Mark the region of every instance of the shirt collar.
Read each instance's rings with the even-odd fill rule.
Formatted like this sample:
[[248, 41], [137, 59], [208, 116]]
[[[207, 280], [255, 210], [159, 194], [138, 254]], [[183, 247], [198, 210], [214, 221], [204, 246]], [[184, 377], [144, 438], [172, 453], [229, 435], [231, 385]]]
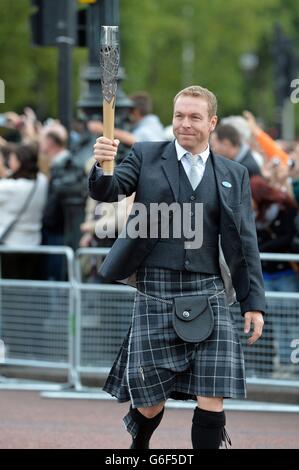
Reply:
[[245, 144], [242, 144], [239, 152], [234, 161], [241, 162], [248, 152], [250, 148], [249, 145], [244, 143]]
[[[175, 144], [177, 155], [179, 162], [186, 153], [190, 153], [179, 144], [177, 140], [175, 140]], [[209, 143], [207, 147], [203, 152], [197, 155], [200, 155], [204, 164], [205, 164], [209, 156], [210, 152], [210, 148]]]
[[63, 149], [65, 150], [60, 151], [55, 157], [52, 161], [50, 165], [51, 167], [53, 166], [60, 165], [69, 155], [69, 151], [67, 149]]

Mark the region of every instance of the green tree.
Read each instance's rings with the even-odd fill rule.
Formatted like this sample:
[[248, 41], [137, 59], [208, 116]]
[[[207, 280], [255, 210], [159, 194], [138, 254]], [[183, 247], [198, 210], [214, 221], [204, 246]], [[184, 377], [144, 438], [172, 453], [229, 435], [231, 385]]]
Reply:
[[[1, 66], [0, 77], [5, 83], [6, 102], [1, 105], [0, 113], [10, 110], [21, 112], [25, 106], [29, 105], [36, 109], [39, 117], [43, 119], [48, 116], [57, 117], [58, 113], [58, 50], [54, 47], [33, 47], [31, 43], [30, 14], [33, 12], [30, 0], [0, 0], [0, 16], [1, 20], [0, 35]], [[73, 91], [74, 109], [79, 96], [80, 82], [80, 68], [86, 61], [86, 50], [75, 48], [73, 55]]]
[[8, 110], [20, 110], [22, 106], [34, 99], [32, 85], [34, 78], [34, 71], [31, 66], [31, 52], [29, 46], [30, 33], [29, 29], [28, 20], [30, 12], [30, 2], [27, 0], [20, 0], [16, 1], [8, 0], [1, 0], [0, 5], [0, 16], [1, 20], [0, 35], [1, 66], [0, 73], [0, 77], [5, 83], [5, 93], [6, 103], [0, 105], [0, 112]]
[[[299, 29], [299, 14], [296, 0], [241, 0], [229, 0], [225, 2], [221, 0], [212, 0], [203, 3], [196, 0], [165, 0], [161, 2], [157, 0], [131, 1], [121, 3], [122, 60], [128, 76], [125, 87], [129, 93], [138, 89], [146, 89], [151, 93], [154, 99], [156, 111], [167, 124], [171, 119], [171, 102], [174, 95], [179, 89], [192, 83], [199, 83], [214, 90], [219, 99], [219, 114], [239, 113], [245, 108], [249, 107], [264, 118], [269, 124], [273, 121], [274, 109], [272, 58], [270, 49], [275, 21], [281, 21], [286, 30], [298, 43]], [[256, 53], [259, 58], [259, 67], [251, 74], [246, 76], [240, 65], [241, 55], [248, 52]], [[182, 59], [187, 50], [192, 55], [193, 50], [194, 60]], [[186, 74], [186, 63], [189, 68]]]
[[[274, 109], [272, 58], [270, 50], [274, 24], [279, 20], [286, 34], [293, 38], [297, 47], [299, 42], [299, 19], [298, 0], [226, 0], [210, 0], [206, 3], [195, 0], [128, 0], [120, 2], [121, 32], [121, 59], [128, 76], [123, 85], [127, 93], [143, 89], [149, 91], [153, 97], [156, 111], [167, 125], [171, 120], [171, 108], [172, 98], [179, 89], [192, 83], [198, 83], [213, 89], [219, 98], [219, 114], [239, 113], [245, 108], [249, 107], [269, 124], [273, 123]], [[0, 0], [0, 15], [1, 19], [0, 36], [1, 65], [0, 78], [6, 82], [6, 103], [1, 106], [0, 112], [11, 109], [19, 111], [28, 103], [37, 109], [41, 117], [57, 116], [57, 67], [58, 57], [56, 48], [32, 48], [29, 21], [31, 6], [30, 0]], [[74, 49], [74, 111], [80, 89], [80, 71], [86, 62], [87, 50]], [[251, 75], [246, 77], [240, 66], [240, 56], [247, 52], [257, 53], [260, 64]]]

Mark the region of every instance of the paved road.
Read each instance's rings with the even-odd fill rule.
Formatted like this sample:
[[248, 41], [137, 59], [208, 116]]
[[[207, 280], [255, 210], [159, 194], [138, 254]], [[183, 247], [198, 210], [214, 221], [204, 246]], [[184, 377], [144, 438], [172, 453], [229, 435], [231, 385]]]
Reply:
[[[114, 401], [100, 401], [49, 399], [41, 398], [39, 394], [35, 392], [0, 391], [0, 449], [32, 448], [36, 449], [40, 448], [53, 449], [59, 448], [68, 449], [123, 449], [128, 449], [130, 441], [130, 436], [125, 430], [121, 421], [128, 408], [127, 404], [119, 404]], [[234, 449], [252, 449], [299, 448], [299, 414], [289, 413], [237, 412], [227, 411], [227, 429], [231, 437]], [[193, 412], [189, 409], [166, 409], [162, 423], [153, 436], [151, 448], [160, 449], [191, 449], [190, 436], [190, 425]]]

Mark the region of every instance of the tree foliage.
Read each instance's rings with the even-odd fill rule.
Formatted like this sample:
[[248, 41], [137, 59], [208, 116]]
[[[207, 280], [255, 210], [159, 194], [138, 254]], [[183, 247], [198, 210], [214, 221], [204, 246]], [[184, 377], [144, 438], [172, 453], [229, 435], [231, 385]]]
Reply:
[[[57, 48], [33, 47], [31, 39], [30, 16], [32, 9], [31, 0], [0, 0], [0, 16], [1, 20], [0, 33], [0, 49], [1, 59], [0, 78], [5, 82], [5, 103], [0, 105], [0, 113], [10, 110], [21, 112], [25, 106], [31, 105], [42, 119], [48, 116], [57, 117], [58, 107], [58, 77], [57, 73], [58, 57]], [[80, 84], [80, 72], [82, 64], [86, 62], [86, 50], [76, 49], [73, 55], [73, 69], [74, 109], [78, 99]]]
[[31, 51], [29, 45], [29, 30], [28, 21], [30, 10], [30, 5], [29, 1], [25, 0], [14, 1], [10, 0], [1, 0], [0, 5], [0, 16], [1, 20], [0, 33], [0, 55], [1, 59], [0, 78], [5, 82], [5, 93], [6, 103], [0, 105], [0, 113], [4, 110], [11, 109], [18, 110], [26, 100], [29, 102], [33, 99], [33, 91], [31, 87], [34, 79], [34, 72], [31, 66]]
[[[237, 113], [248, 107], [271, 124], [274, 112], [272, 58], [270, 49], [275, 21], [279, 21], [288, 35], [293, 38], [297, 47], [299, 43], [299, 19], [298, 0], [211, 0], [204, 2], [197, 0], [121, 0], [120, 4], [121, 32], [121, 60], [128, 77], [122, 85], [127, 93], [147, 89], [153, 97], [156, 113], [160, 115], [165, 124], [170, 123], [172, 98], [179, 89], [193, 83], [200, 84], [214, 90], [219, 100], [219, 114]], [[1, 66], [0, 77], [6, 83], [6, 102], [0, 110], [13, 109], [20, 110], [24, 105], [31, 104], [38, 110], [41, 116], [57, 115], [57, 51], [53, 48], [35, 48], [31, 47], [29, 20], [31, 0], [1, 0], [0, 5], [1, 28], [0, 33]], [[74, 108], [79, 95], [80, 83], [80, 71], [87, 57], [86, 51], [77, 49], [74, 53]], [[246, 74], [240, 65], [240, 57], [249, 51], [259, 56], [259, 66], [250, 74]]]
[[[156, 108], [165, 121], [170, 120], [169, 107], [164, 105], [171, 103], [171, 98], [179, 89], [192, 83], [201, 84], [214, 90], [220, 100], [220, 113], [238, 112], [249, 104], [244, 102], [246, 85], [260, 95], [264, 89], [255, 89], [254, 77], [246, 77], [240, 66], [240, 56], [248, 52], [259, 53], [259, 48], [263, 40], [270, 44], [276, 13], [281, 7], [281, 0], [242, 0], [229, 0], [225, 2], [221, 0], [212, 0], [203, 3], [196, 0], [162, 0], [146, 0], [142, 2], [132, 0], [128, 2], [123, 2], [121, 11], [122, 19], [123, 52], [122, 57], [128, 73], [127, 89], [145, 88], [151, 92], [155, 100]], [[183, 59], [184, 49], [190, 47], [195, 57], [188, 65], [189, 73], [185, 73], [186, 63]], [[267, 67], [267, 86], [272, 89]], [[258, 67], [263, 70], [263, 62]]]

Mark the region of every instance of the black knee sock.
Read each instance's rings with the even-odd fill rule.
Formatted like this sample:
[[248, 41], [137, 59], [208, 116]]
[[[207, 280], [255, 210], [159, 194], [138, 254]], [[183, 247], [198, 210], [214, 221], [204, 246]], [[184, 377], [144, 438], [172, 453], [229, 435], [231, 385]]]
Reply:
[[199, 409], [201, 408], [195, 407], [192, 423], [192, 432], [191, 430], [192, 444], [194, 449], [219, 449], [219, 448], [223, 440], [226, 445], [226, 439], [231, 446], [230, 439], [226, 432], [225, 427], [226, 420], [224, 411], [220, 412], [215, 412]]
[[133, 440], [132, 444], [130, 448], [133, 449], [149, 449], [149, 442], [151, 437], [153, 433], [160, 423], [162, 419], [164, 412], [164, 407], [159, 414], [152, 418], [148, 418], [143, 415], [137, 410], [139, 409], [134, 409], [130, 406], [130, 413], [133, 419], [138, 425], [138, 430], [137, 434]]

